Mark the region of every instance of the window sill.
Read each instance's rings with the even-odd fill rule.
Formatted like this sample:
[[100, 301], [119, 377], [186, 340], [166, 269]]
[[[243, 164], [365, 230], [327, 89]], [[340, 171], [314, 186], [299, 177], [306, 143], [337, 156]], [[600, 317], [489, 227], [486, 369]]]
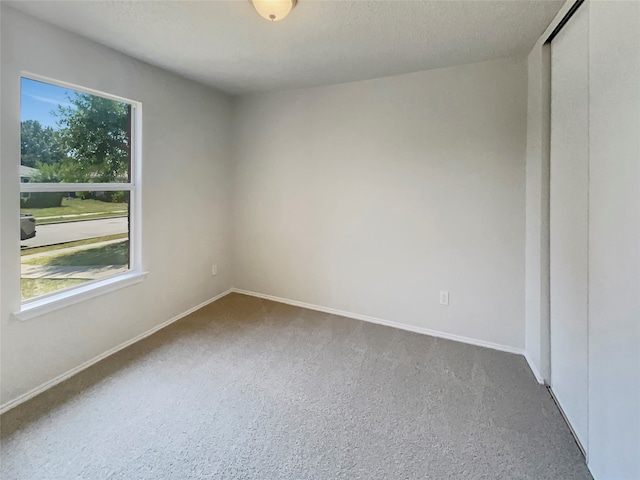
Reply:
[[14, 313], [15, 318], [22, 321], [37, 317], [66, 307], [143, 281], [148, 272], [132, 271], [103, 280], [74, 288], [71, 290], [63, 292], [43, 298], [23, 303], [19, 312]]

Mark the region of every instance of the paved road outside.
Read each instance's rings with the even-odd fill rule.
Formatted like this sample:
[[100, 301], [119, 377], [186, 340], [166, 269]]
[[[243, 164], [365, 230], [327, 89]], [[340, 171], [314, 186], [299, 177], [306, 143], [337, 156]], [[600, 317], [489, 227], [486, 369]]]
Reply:
[[128, 233], [128, 217], [113, 218], [81, 221], [40, 225], [36, 225], [36, 236], [31, 239], [22, 241], [21, 245], [27, 247], [36, 247], [82, 240], [116, 234]]

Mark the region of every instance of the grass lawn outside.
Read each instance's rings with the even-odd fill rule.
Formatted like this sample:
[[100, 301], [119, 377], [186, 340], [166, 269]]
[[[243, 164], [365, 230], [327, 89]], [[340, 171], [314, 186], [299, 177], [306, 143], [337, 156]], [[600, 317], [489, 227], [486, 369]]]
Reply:
[[62, 290], [63, 289], [79, 285], [88, 281], [89, 280], [77, 279], [29, 279], [21, 278], [21, 297], [23, 301], [34, 297]]
[[[117, 266], [128, 265], [129, 261], [129, 240], [124, 241], [92, 248], [88, 248], [68, 253], [62, 253], [55, 255], [48, 255], [27, 260], [21, 263], [28, 265], [55, 266], [92, 266], [113, 265]], [[71, 245], [65, 244], [66, 248]]]
[[43, 253], [58, 250], [74, 247], [99, 243], [112, 240], [128, 238], [128, 233], [123, 233], [119, 234], [116, 234], [76, 241], [53, 245], [41, 246], [43, 247], [27, 248], [21, 249], [21, 256]]
[[21, 208], [21, 213], [31, 214], [36, 218], [37, 224], [44, 224], [65, 221], [86, 220], [98, 218], [104, 218], [126, 216], [128, 211], [128, 203], [118, 203], [106, 202], [93, 199], [63, 198], [61, 207], [35, 208]]

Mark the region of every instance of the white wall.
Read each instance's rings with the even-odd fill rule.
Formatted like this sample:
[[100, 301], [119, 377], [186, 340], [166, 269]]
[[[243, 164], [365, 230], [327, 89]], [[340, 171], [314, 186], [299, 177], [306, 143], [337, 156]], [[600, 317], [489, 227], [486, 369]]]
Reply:
[[594, 2], [590, 4], [589, 41], [589, 164], [590, 172], [589, 219], [589, 466], [596, 479], [636, 480], [640, 478], [640, 27], [640, 3], [635, 1], [621, 2]]
[[525, 354], [539, 381], [548, 383], [550, 378], [549, 337], [549, 192], [550, 166], [549, 160], [550, 132], [550, 46], [535, 47], [528, 57], [527, 160], [526, 165], [526, 228], [525, 265], [526, 284], [525, 293]]
[[[235, 247], [235, 287], [498, 344], [516, 349], [524, 348], [524, 290], [526, 70], [525, 59], [508, 59], [347, 84], [243, 97], [236, 112], [236, 155], [234, 193]], [[447, 307], [438, 304], [438, 290], [450, 290], [451, 305]]]
[[[1, 404], [5, 403], [229, 288], [231, 284], [230, 239], [230, 190], [229, 183], [231, 154], [230, 123], [232, 104], [228, 97], [26, 16], [2, 5], [1, 51], [1, 144], [0, 250], [2, 303], [0, 307], [1, 338]], [[21, 70], [80, 85], [143, 102], [143, 264], [150, 274], [142, 283], [24, 322], [14, 319], [11, 314], [19, 309], [19, 160], [20, 80]], [[211, 277], [211, 264], [218, 264], [218, 277]]]

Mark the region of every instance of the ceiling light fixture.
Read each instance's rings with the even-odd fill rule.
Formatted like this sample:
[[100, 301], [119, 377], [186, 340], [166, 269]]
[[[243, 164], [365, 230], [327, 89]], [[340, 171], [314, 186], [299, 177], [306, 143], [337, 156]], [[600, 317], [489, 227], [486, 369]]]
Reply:
[[257, 12], [264, 18], [271, 21], [279, 21], [286, 17], [297, 4], [297, 0], [250, 0]]

